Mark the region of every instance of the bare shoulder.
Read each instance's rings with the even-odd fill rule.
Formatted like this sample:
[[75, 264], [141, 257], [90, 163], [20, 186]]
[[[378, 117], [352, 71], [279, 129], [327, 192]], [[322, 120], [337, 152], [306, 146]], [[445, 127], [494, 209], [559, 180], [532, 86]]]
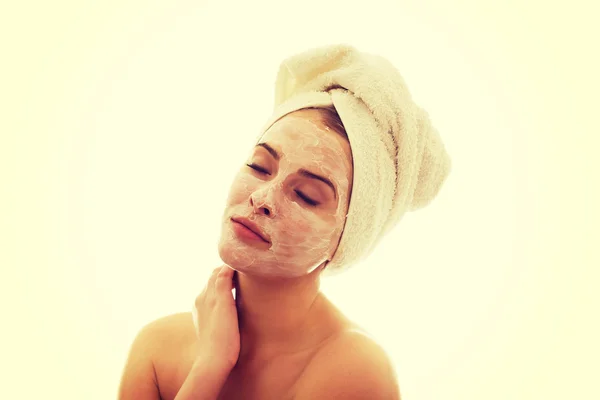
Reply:
[[149, 322], [141, 328], [135, 340], [139, 347], [152, 362], [155, 369], [164, 364], [165, 359], [172, 355], [180, 356], [184, 352], [190, 349], [190, 345], [195, 344], [195, 330], [192, 317], [191, 312], [182, 312], [161, 317]]
[[157, 319], [147, 324], [141, 331], [145, 330], [151, 344], [151, 356], [156, 378], [156, 383], [162, 399], [173, 399], [186, 378], [193, 363], [198, 346], [195, 329], [191, 312], [182, 312], [168, 315]]
[[142, 330], [147, 332], [146, 334], [153, 345], [153, 359], [157, 371], [162, 370], [165, 365], [171, 367], [172, 361], [178, 359], [182, 361], [194, 351], [197, 341], [195, 329], [191, 312], [182, 312], [165, 316], [157, 319], [147, 324]]
[[170, 341], [187, 338], [195, 334], [193, 320], [191, 312], [180, 312], [161, 317], [148, 323], [148, 324], [141, 329], [147, 332], [147, 334], [160, 341], [167, 339]]
[[[119, 386], [119, 399], [129, 399], [152, 400], [163, 398], [164, 390], [161, 384], [161, 378], [165, 363], [165, 355], [175, 353], [181, 354], [185, 348], [184, 344], [190, 341], [189, 325], [191, 325], [192, 333], [195, 335], [191, 313], [179, 313], [156, 319], [143, 326], [137, 334], [130, 348]], [[188, 318], [192, 322], [187, 322]]]
[[382, 346], [364, 332], [357, 329], [347, 329], [332, 339], [317, 352], [305, 370], [297, 385], [299, 389], [295, 400], [341, 398], [348, 399], [399, 400], [400, 396], [396, 373], [391, 360]]

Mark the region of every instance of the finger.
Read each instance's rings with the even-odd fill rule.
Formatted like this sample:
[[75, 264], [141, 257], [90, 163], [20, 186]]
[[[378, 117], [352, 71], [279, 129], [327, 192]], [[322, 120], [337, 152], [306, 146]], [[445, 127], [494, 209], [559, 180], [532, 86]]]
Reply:
[[216, 283], [221, 286], [224, 282], [227, 283], [229, 282], [233, 283], [233, 277], [236, 271], [227, 265], [224, 265], [218, 273], [216, 279]]
[[207, 287], [209, 287], [213, 286], [216, 281], [216, 278], [221, 269], [221, 267], [220, 267], [213, 269], [213, 271], [211, 273], [207, 282]]
[[233, 278], [235, 271], [229, 266], [225, 265], [222, 269], [218, 274], [215, 286], [215, 290], [221, 295], [229, 293], [231, 296], [231, 291], [234, 287]]
[[209, 298], [214, 295], [215, 286], [217, 278], [218, 275], [222, 268], [223, 267], [218, 267], [214, 269], [213, 270], [207, 282], [205, 289], [204, 288], [207, 297]]
[[216, 277], [221, 270], [222, 268], [222, 266], [216, 268], [215, 267], [211, 273], [210, 278], [211, 279], [213, 279], [213, 282], [216, 278]]

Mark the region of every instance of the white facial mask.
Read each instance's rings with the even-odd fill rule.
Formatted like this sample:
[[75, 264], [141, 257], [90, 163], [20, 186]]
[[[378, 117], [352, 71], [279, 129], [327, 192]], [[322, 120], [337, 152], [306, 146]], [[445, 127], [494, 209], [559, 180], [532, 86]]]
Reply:
[[[344, 139], [323, 125], [314, 123], [307, 117], [290, 113], [273, 125], [261, 138], [260, 143], [267, 143], [277, 151], [281, 157], [278, 162], [264, 148], [254, 148], [248, 163], [264, 168], [270, 175], [262, 174], [245, 165], [238, 174], [232, 184], [223, 219], [223, 228], [219, 249], [222, 260], [236, 270], [265, 276], [294, 277], [305, 275], [311, 272], [325, 261], [331, 258], [337, 247], [346, 217], [352, 167], [351, 161], [344, 151]], [[270, 240], [270, 246], [266, 243], [250, 244], [240, 239], [233, 229], [232, 217], [244, 217], [255, 223]], [[337, 200], [333, 191], [326, 183], [302, 176], [298, 172], [301, 168], [331, 180], [336, 189]], [[297, 191], [322, 204], [313, 207], [306, 203]], [[265, 215], [263, 207], [269, 210], [269, 215]]]

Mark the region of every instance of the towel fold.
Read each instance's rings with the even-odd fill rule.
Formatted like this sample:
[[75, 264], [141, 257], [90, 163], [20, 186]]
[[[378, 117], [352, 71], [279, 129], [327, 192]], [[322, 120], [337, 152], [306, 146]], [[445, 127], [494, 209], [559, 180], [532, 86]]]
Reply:
[[351, 45], [339, 44], [311, 49], [287, 58], [281, 63], [276, 79], [274, 112], [263, 128], [263, 133], [275, 122], [286, 114], [308, 107], [323, 107], [333, 105], [339, 114], [347, 133], [353, 157], [353, 187], [344, 229], [338, 247], [325, 272], [330, 274], [339, 272], [355, 264], [370, 254], [378, 243], [401, 219], [405, 212], [419, 209], [429, 204], [437, 195], [451, 168], [451, 161], [437, 130], [432, 126], [428, 113], [414, 102], [404, 80], [396, 68], [384, 57], [359, 51]]

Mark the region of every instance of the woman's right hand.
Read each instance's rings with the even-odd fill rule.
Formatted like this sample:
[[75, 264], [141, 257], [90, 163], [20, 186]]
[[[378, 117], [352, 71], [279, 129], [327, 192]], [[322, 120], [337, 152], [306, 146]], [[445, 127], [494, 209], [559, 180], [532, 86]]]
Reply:
[[206, 286], [196, 299], [192, 314], [199, 344], [199, 351], [196, 361], [209, 363], [211, 365], [232, 369], [238, 360], [240, 349], [240, 339], [238, 317], [235, 299], [233, 298], [232, 291], [234, 287], [234, 277], [235, 271], [226, 264], [213, 270]]

